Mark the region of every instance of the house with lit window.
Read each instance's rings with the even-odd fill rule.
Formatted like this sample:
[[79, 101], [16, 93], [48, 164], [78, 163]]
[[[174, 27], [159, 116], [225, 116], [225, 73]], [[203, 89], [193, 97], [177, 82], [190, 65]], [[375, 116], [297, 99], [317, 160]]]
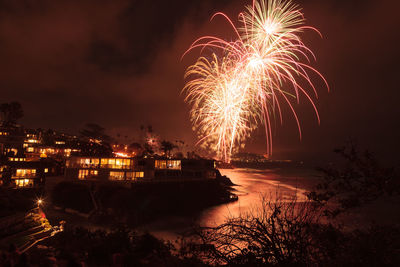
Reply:
[[85, 157], [72, 157], [66, 160], [66, 168], [65, 175], [68, 177], [75, 177], [81, 180], [130, 180], [144, 176], [143, 171], [142, 173], [134, 171], [134, 158], [111, 157], [113, 158]]
[[37, 162], [15, 161], [10, 161], [6, 164], [0, 166], [1, 179], [0, 180], [0, 185], [4, 187], [19, 189], [26, 188], [34, 188], [38, 189], [43, 187], [45, 182], [45, 175], [49, 172], [49, 168], [42, 162], [36, 161]]
[[62, 160], [69, 157], [71, 153], [79, 151], [74, 145], [77, 137], [51, 131], [42, 132], [36, 130], [26, 129], [26, 135], [23, 146], [25, 150], [26, 157], [30, 160], [37, 160], [41, 158], [53, 158], [58, 160]]
[[152, 178], [156, 180], [188, 180], [211, 179], [216, 179], [216, 173], [215, 164], [214, 160], [200, 159], [154, 159], [154, 175]]
[[213, 160], [197, 159], [166, 159], [144, 158], [127, 158], [117, 157], [109, 158], [87, 157], [71, 157], [66, 162], [66, 167], [65, 176], [70, 178], [91, 181], [114, 181], [137, 182], [166, 181], [184, 181], [208, 179], [216, 179], [216, 174], [215, 164]]
[[0, 151], [1, 155], [9, 156], [16, 155], [20, 153], [23, 153], [23, 145], [24, 135], [25, 137], [24, 131], [22, 127], [0, 127]]

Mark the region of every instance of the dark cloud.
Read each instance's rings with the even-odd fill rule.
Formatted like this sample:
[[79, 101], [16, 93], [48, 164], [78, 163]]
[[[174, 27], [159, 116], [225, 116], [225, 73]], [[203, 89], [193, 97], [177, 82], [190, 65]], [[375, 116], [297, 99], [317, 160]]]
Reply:
[[[222, 18], [209, 23], [209, 18], [217, 10], [224, 10], [235, 19], [242, 5], [251, 1], [182, 1], [130, 1], [126, 0], [102, 1], [94, 0], [72, 1], [63, 0], [57, 1], [4, 1], [0, 2], [0, 72], [1, 102], [19, 100], [25, 109], [23, 123], [31, 127], [54, 128], [75, 132], [86, 122], [97, 122], [113, 133], [135, 135], [141, 124], [152, 124], [154, 129], [167, 138], [183, 138], [194, 141], [187, 108], [180, 93], [183, 86], [183, 74], [186, 66], [193, 63], [198, 52], [191, 53], [181, 61], [182, 54], [195, 39], [206, 34], [218, 34], [230, 39], [234, 35]], [[295, 122], [286, 109], [284, 125], [275, 127], [275, 157], [321, 158], [350, 136], [356, 137], [362, 144], [385, 155], [394, 156], [399, 148], [395, 146], [400, 130], [396, 123], [399, 114], [398, 65], [399, 55], [397, 46], [399, 42], [397, 12], [399, 5], [394, 1], [333, 1], [302, 0], [298, 2], [303, 8], [308, 24], [315, 26], [322, 32], [324, 38], [310, 32], [303, 35], [305, 41], [315, 52], [318, 60], [313, 65], [325, 75], [331, 87], [331, 92], [327, 93], [321, 82], [316, 82], [320, 95], [317, 102], [322, 121], [321, 126], [317, 124], [311, 106], [302, 100], [300, 105], [296, 106], [303, 126], [303, 140], [299, 141]], [[249, 142], [248, 149], [259, 152], [263, 151], [265, 137], [261, 129]]]
[[301, 150], [311, 158], [317, 155], [327, 154], [333, 147], [341, 145], [349, 138], [355, 138], [362, 147], [370, 149], [377, 152], [379, 156], [393, 161], [397, 161], [396, 153], [400, 147], [397, 139], [400, 134], [400, 127], [396, 124], [400, 111], [398, 100], [400, 93], [398, 89], [398, 80], [395, 74], [399, 68], [397, 63], [400, 58], [397, 46], [400, 40], [400, 35], [393, 34], [399, 26], [396, 13], [400, 4], [393, 1], [307, 1], [304, 5], [304, 10], [309, 24], [316, 26], [323, 33], [323, 39], [315, 38], [306, 39], [311, 48], [315, 51], [318, 59], [315, 65], [326, 77], [331, 87], [331, 91], [328, 95], [321, 89], [318, 104], [322, 121], [321, 126], [312, 125], [312, 114], [300, 113], [306, 125], [303, 142], [297, 144], [290, 141], [290, 137], [282, 138], [281, 144], [287, 148], [294, 148], [293, 152]]

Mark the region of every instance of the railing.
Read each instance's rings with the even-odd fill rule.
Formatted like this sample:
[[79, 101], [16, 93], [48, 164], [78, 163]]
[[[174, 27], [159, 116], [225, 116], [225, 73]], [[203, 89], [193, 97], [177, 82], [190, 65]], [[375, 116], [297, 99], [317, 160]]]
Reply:
[[134, 167], [131, 165], [125, 165], [107, 164], [84, 164], [75, 163], [67, 165], [67, 168], [84, 168], [103, 169], [131, 169]]
[[26, 179], [35, 178], [39, 178], [37, 174], [35, 173], [33, 174], [25, 174], [20, 176], [14, 175], [16, 176], [12, 176], [12, 179]]
[[108, 164], [102, 164], [101, 163], [100, 168], [115, 169], [131, 169], [134, 167], [131, 165], [124, 165]]

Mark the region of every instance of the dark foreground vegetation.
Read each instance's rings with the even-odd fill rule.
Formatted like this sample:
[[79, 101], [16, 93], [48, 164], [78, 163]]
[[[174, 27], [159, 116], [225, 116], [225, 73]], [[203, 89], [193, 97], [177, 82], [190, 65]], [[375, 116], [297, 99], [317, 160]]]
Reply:
[[[370, 226], [362, 230], [344, 231], [341, 227], [321, 222], [320, 209], [312, 202], [302, 203], [288, 202], [272, 203], [265, 200], [263, 207], [257, 214], [249, 214], [230, 219], [220, 226], [213, 228], [195, 228], [191, 234], [172, 243], [160, 240], [149, 234], [139, 234], [125, 228], [109, 232], [101, 231], [92, 231], [82, 228], [68, 228], [63, 232], [45, 241], [27, 254], [16, 258], [39, 266], [52, 266], [56, 264], [64, 266], [95, 266], [400, 266], [400, 229], [396, 226]], [[4, 253], [4, 260], [13, 255], [11, 251]]]
[[0, 187], [0, 218], [16, 214], [21, 212], [23, 213], [33, 208], [36, 204], [35, 200], [43, 193], [39, 190], [30, 189], [24, 190], [16, 190], [9, 188], [4, 188]]
[[57, 184], [52, 193], [52, 203], [60, 207], [74, 209], [80, 212], [90, 214], [90, 220], [104, 224], [107, 222], [111, 224], [123, 224], [133, 227], [161, 218], [165, 216], [178, 215], [195, 214], [208, 207], [227, 202], [232, 199], [231, 188], [215, 180], [202, 181], [158, 183], [141, 183], [134, 184], [130, 187], [125, 187], [111, 183], [97, 184], [70, 182], [64, 182]]
[[322, 175], [322, 181], [315, 189], [308, 194], [309, 199], [325, 207], [324, 214], [333, 218], [342, 213], [350, 210], [354, 208], [360, 207], [379, 200], [385, 197], [392, 197], [397, 198], [400, 194], [400, 183], [399, 170], [393, 167], [385, 167], [377, 160], [373, 153], [368, 151], [360, 152], [355, 143], [351, 142], [347, 145], [334, 151], [343, 159], [342, 164], [330, 165], [318, 168]]
[[[160, 240], [149, 234], [140, 234], [128, 228], [116, 228], [112, 231], [92, 231], [67, 225], [65, 231], [45, 241], [25, 255], [17, 255], [16, 260], [39, 266], [53, 266], [53, 264], [72, 266], [146, 266], [400, 266], [400, 223], [394, 219], [388, 223], [374, 223], [376, 218], [371, 217], [364, 221], [362, 227], [353, 224], [349, 219], [345, 225], [336, 219], [341, 216], [352, 213], [355, 209], [383, 199], [399, 199], [399, 176], [397, 170], [381, 167], [370, 153], [358, 153], [354, 146], [336, 151], [344, 158], [343, 164], [322, 168], [322, 182], [309, 195], [309, 201], [297, 203], [296, 199], [272, 201], [266, 198], [260, 200], [262, 204], [259, 210], [228, 219], [225, 223], [216, 227], [193, 227], [192, 231], [174, 242]], [[111, 189], [103, 191], [99, 188], [96, 194], [101, 195], [106, 202], [102, 203], [104, 209], [121, 205], [120, 210], [114, 210], [116, 216], [130, 205], [124, 201], [137, 201], [133, 198], [127, 200], [123, 189]], [[151, 193], [159, 196], [135, 208], [144, 210], [151, 207], [151, 201], [158, 204], [168, 198], [160, 187]], [[168, 212], [171, 204], [178, 205], [177, 211], [187, 205], [170, 196]], [[14, 256], [12, 248], [7, 252], [3, 252], [3, 264]], [[175, 193], [187, 191], [178, 187]], [[208, 188], [200, 188], [199, 191], [205, 192]], [[160, 209], [156, 212], [165, 212]]]

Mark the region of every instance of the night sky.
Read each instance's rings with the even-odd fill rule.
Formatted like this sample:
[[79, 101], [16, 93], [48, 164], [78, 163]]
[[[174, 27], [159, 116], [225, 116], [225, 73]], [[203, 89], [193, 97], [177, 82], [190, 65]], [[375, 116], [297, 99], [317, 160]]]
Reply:
[[[156, 133], [163, 138], [172, 140], [183, 139], [190, 143], [194, 143], [195, 135], [191, 129], [188, 106], [184, 102], [181, 93], [184, 83], [183, 77], [185, 68], [194, 62], [200, 51], [195, 51], [181, 60], [182, 54], [194, 40], [203, 35], [210, 34], [233, 38], [233, 33], [223, 19], [208, 20], [217, 11], [222, 10], [235, 20], [237, 14], [248, 1], [221, 0], [175, 1], [82, 0], [78, 1], [67, 0], [17, 1], [0, 1], [0, 86], [1, 90], [0, 102], [19, 101], [24, 108], [25, 116], [21, 121], [24, 126], [35, 128], [53, 128], [76, 134], [87, 122], [95, 122], [106, 128], [110, 135], [129, 135], [129, 140], [138, 139], [139, 125], [152, 125]], [[308, 24], [316, 27], [322, 32], [323, 38], [312, 32], [303, 33], [304, 42], [316, 53], [317, 61], [310, 63], [326, 77], [331, 88], [329, 94], [324, 86], [316, 80], [319, 96], [317, 103], [321, 118], [319, 127], [310, 104], [303, 99], [296, 107], [303, 127], [303, 139], [299, 141], [294, 119], [286, 112], [284, 125], [274, 127], [274, 158], [315, 159], [328, 159], [334, 148], [343, 145], [348, 138], [356, 139], [360, 146], [376, 152], [380, 158], [392, 160], [398, 164], [397, 154], [400, 148], [399, 67], [399, 15], [400, 1], [297, 0], [303, 9]], [[247, 146], [248, 151], [263, 153], [266, 147], [263, 131], [254, 134]]]

